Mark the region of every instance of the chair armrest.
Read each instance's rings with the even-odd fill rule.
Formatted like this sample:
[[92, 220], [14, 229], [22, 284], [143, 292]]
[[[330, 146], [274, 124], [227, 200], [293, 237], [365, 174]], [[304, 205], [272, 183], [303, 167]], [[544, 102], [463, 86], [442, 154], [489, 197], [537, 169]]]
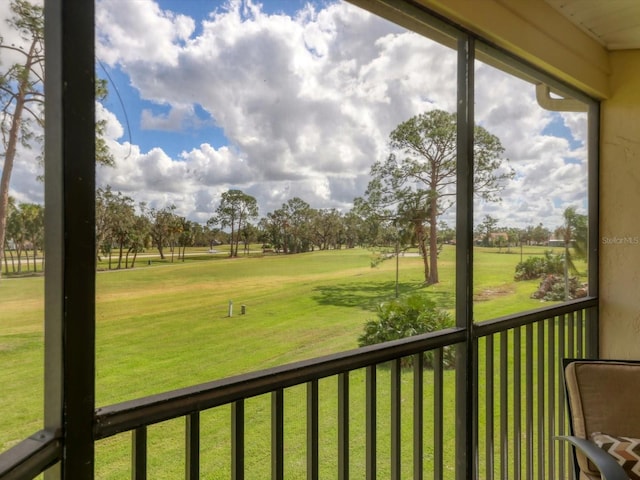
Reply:
[[567, 441], [577, 448], [596, 466], [604, 480], [629, 480], [629, 478], [623, 469], [612, 456], [592, 442], [585, 439], [573, 436], [557, 436], [556, 439]]

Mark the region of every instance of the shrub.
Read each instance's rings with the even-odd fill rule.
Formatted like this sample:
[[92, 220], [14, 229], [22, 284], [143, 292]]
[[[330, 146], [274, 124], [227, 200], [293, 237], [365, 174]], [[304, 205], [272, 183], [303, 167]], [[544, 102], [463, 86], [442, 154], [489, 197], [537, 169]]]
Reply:
[[[454, 323], [449, 313], [436, 307], [435, 302], [422, 294], [415, 294], [410, 296], [393, 300], [380, 304], [377, 308], [377, 319], [367, 321], [364, 327], [364, 331], [358, 340], [360, 347], [436, 331], [451, 327]], [[443, 352], [443, 360], [445, 368], [453, 368], [455, 359], [455, 347], [444, 347]], [[433, 351], [425, 352], [425, 367], [429, 368], [433, 366]], [[410, 366], [412, 362], [412, 357], [402, 359], [402, 366]]]
[[[547, 275], [542, 280], [538, 288], [531, 296], [531, 298], [539, 299], [545, 301], [565, 301], [565, 290], [564, 275]], [[577, 277], [569, 277], [569, 300], [583, 297], [587, 295], [587, 284], [581, 284]]]
[[544, 259], [540, 257], [529, 257], [523, 261], [518, 263], [515, 268], [515, 272], [514, 279], [517, 281], [524, 280], [528, 280], [541, 277], [540, 276], [544, 273], [545, 263]]
[[544, 257], [529, 257], [516, 265], [514, 278], [516, 281], [525, 280], [529, 280], [539, 278], [545, 275], [550, 275], [563, 274], [564, 268], [564, 255], [559, 254], [555, 254], [551, 251], [545, 251]]

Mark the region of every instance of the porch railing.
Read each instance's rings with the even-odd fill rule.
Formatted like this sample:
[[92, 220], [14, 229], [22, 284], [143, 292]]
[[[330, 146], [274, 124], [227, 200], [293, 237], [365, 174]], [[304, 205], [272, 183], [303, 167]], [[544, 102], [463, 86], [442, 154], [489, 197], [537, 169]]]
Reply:
[[[183, 418], [183, 428], [170, 430], [183, 437], [179, 462], [185, 479], [220, 478], [316, 478], [377, 478], [460, 478], [461, 467], [456, 460], [456, 442], [473, 445], [477, 478], [542, 479], [567, 478], [571, 467], [570, 452], [552, 439], [568, 430], [560, 359], [592, 356], [589, 346], [596, 323], [597, 298], [589, 298], [476, 324], [469, 340], [467, 330], [454, 328], [228, 378], [96, 409], [94, 432], [95, 442], [131, 432], [131, 465], [126, 475], [135, 480], [158, 477], [152, 470], [168, 453], [148, 439], [148, 433], [157, 426]], [[63, 457], [60, 434], [41, 431], [0, 456], [0, 480], [32, 478]], [[473, 395], [472, 429], [464, 439], [457, 432], [456, 403], [467, 401], [456, 390], [455, 375], [473, 375], [476, 380]], [[212, 425], [202, 417], [220, 409], [228, 410], [224, 446], [211, 444], [206, 432]], [[464, 372], [461, 367], [446, 368], [455, 348], [465, 348], [473, 344], [473, 372]], [[256, 457], [255, 441], [264, 446]], [[216, 459], [209, 458], [214, 445]]]

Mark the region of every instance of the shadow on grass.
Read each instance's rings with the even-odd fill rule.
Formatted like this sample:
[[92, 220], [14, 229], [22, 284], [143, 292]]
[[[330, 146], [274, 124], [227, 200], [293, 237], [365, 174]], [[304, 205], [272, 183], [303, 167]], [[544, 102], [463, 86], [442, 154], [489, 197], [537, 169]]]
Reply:
[[[349, 307], [356, 307], [366, 310], [373, 311], [382, 302], [395, 299], [396, 285], [394, 281], [384, 282], [371, 282], [322, 285], [315, 288], [313, 298], [321, 305]], [[406, 282], [398, 284], [398, 292], [401, 297], [410, 293], [422, 292], [428, 295], [440, 308], [449, 309], [454, 307], [454, 296], [452, 292], [447, 292], [432, 290], [420, 283], [412, 283]]]

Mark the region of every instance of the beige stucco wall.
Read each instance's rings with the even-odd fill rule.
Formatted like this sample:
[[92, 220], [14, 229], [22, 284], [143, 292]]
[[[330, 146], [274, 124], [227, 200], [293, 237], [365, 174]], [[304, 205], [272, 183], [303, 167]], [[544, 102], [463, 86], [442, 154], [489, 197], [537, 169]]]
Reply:
[[640, 359], [640, 51], [611, 52], [610, 98], [602, 103], [601, 121], [600, 226], [601, 241], [600, 248], [600, 291], [601, 305], [600, 316], [601, 322], [600, 337], [601, 356], [609, 358]]

